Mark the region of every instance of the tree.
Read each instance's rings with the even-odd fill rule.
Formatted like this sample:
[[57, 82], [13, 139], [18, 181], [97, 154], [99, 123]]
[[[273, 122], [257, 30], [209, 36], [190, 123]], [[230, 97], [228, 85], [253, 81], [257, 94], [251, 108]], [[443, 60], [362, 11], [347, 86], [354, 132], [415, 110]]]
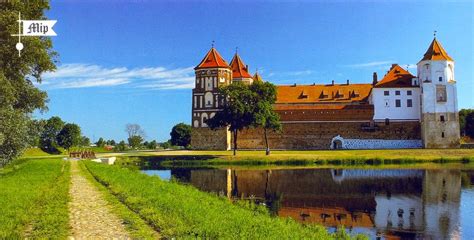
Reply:
[[138, 149], [136, 148], [140, 147], [141, 143], [142, 143], [143, 139], [141, 136], [137, 135], [135, 136], [131, 136], [133, 137], [128, 138], [128, 142], [130, 146], [131, 147], [135, 149]]
[[140, 125], [136, 124], [129, 124], [131, 123], [127, 124], [125, 130], [128, 135], [128, 138], [131, 138], [135, 136], [142, 136], [140, 137], [145, 138], [145, 133], [143, 129], [142, 129]]
[[185, 147], [189, 145], [191, 141], [191, 126], [184, 123], [179, 123], [173, 127], [170, 133], [171, 138], [170, 140], [172, 145]]
[[171, 145], [170, 141], [165, 141], [167, 142], [160, 143], [160, 146], [164, 149], [168, 149], [172, 146]]
[[82, 136], [81, 140], [81, 144], [79, 145], [84, 146], [90, 146], [91, 143], [89, 138], [85, 136]]
[[233, 135], [233, 155], [236, 155], [237, 147], [238, 132], [245, 128], [248, 128], [253, 122], [254, 117], [253, 108], [254, 103], [252, 101], [255, 99], [252, 92], [248, 86], [240, 82], [235, 82], [219, 89], [220, 96], [225, 96], [224, 106], [223, 106], [222, 110], [217, 112], [214, 117], [206, 120], [206, 124], [213, 130], [223, 127], [228, 127]]
[[147, 146], [148, 149], [156, 149], [158, 145], [156, 140], [152, 140]]
[[266, 155], [270, 155], [270, 149], [267, 134], [268, 130], [281, 131], [282, 126], [279, 120], [279, 116], [273, 109], [273, 105], [276, 100], [276, 86], [268, 82], [254, 82], [250, 87], [250, 89], [253, 93], [254, 101], [253, 119], [252, 126], [255, 127], [260, 127], [263, 129], [266, 148]]
[[467, 134], [466, 131], [466, 118], [468, 114], [474, 112], [474, 109], [461, 109], [459, 112], [459, 118], [460, 128], [461, 136], [465, 136]]
[[15, 48], [18, 39], [9, 36], [18, 32], [18, 12], [21, 12], [23, 19], [46, 19], [43, 13], [44, 10], [49, 9], [49, 5], [48, 1], [7, 1], [0, 4], [0, 36], [2, 36], [0, 43], [0, 140], [0, 167], [14, 158], [20, 155], [27, 146], [31, 139], [32, 113], [36, 110], [44, 111], [47, 110], [46, 104], [47, 94], [36, 87], [33, 82], [41, 83], [41, 76], [44, 72], [56, 70], [55, 59], [57, 55], [52, 49], [52, 42], [50, 38], [38, 37], [23, 38], [22, 43], [27, 47], [22, 51], [21, 58]]
[[60, 146], [68, 150], [72, 147], [80, 145], [82, 139], [81, 135], [81, 131], [80, 127], [76, 124], [72, 123], [69, 123], [64, 125], [64, 126], [57, 136], [57, 141]]
[[103, 147], [104, 147], [106, 143], [102, 137], [100, 137], [96, 143], [97, 146], [102, 148]]
[[41, 133], [40, 140], [40, 148], [44, 151], [50, 153], [59, 153], [58, 149], [59, 145], [57, 141], [57, 137], [59, 133], [63, 128], [65, 124], [64, 122], [60, 117], [54, 116], [47, 120], [43, 128], [43, 132]]
[[466, 115], [465, 122], [465, 131], [466, 135], [470, 137], [470, 138], [474, 138], [474, 110]]
[[125, 141], [121, 140], [123, 141], [121, 141], [115, 146], [114, 150], [117, 151], [125, 151], [127, 148]]

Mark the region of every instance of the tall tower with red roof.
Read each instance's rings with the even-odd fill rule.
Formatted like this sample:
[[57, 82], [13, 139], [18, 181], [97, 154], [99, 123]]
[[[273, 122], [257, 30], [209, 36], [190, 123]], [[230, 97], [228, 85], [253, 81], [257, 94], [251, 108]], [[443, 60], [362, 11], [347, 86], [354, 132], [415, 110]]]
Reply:
[[447, 53], [435, 37], [421, 60], [417, 63], [417, 70], [421, 88], [421, 131], [423, 143], [425, 148], [454, 148], [459, 147], [460, 133], [459, 119], [457, 101], [457, 95], [456, 82], [454, 72], [454, 61]]
[[[216, 49], [212, 47], [201, 61], [195, 68], [195, 86], [192, 92], [192, 128], [193, 126], [192, 146], [198, 149], [227, 149], [230, 144], [230, 136], [225, 129], [221, 131], [214, 131], [210, 130], [205, 122], [208, 119], [213, 117], [223, 104], [223, 98], [218, 92], [218, 88], [223, 85], [227, 85], [231, 83], [232, 79], [232, 71], [230, 66], [222, 57]], [[218, 144], [215, 146], [205, 145], [207, 144]]]
[[232, 81], [238, 81], [242, 82], [246, 84], [252, 84], [254, 80], [248, 69], [248, 65], [245, 65], [245, 64], [237, 53], [236, 53], [231, 61], [230, 66], [232, 70]]

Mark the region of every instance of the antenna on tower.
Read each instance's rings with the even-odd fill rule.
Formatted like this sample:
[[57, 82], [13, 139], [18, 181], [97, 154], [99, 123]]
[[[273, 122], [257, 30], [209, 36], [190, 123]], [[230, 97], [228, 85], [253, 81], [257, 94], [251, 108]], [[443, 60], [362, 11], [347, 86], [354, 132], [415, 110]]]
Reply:
[[434, 31], [434, 35], [433, 33], [434, 37], [435, 39], [436, 37], [437, 31], [435, 29]]
[[214, 48], [215, 42], [216, 41], [212, 40], [211, 47]]
[[235, 48], [235, 52], [237, 55], [238, 51], [238, 47]]

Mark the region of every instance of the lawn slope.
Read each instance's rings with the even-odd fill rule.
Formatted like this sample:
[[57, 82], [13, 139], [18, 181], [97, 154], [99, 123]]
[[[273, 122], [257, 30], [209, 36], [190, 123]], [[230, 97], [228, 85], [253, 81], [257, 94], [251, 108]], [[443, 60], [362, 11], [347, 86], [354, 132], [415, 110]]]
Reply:
[[68, 208], [70, 171], [68, 162], [57, 159], [41, 159], [33, 160], [17, 160], [6, 167], [0, 170], [0, 239], [9, 238], [51, 238], [55, 239], [67, 237], [69, 232], [68, 217]]

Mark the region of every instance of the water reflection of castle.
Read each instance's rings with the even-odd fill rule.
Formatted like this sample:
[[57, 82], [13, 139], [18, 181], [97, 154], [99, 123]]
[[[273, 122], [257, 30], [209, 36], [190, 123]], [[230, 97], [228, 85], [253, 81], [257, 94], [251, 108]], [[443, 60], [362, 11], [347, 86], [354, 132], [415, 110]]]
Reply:
[[459, 211], [461, 187], [461, 172], [457, 170], [361, 170], [306, 169], [298, 170], [172, 170], [172, 175], [185, 182], [189, 182], [201, 190], [224, 194], [230, 197], [243, 198], [251, 198], [266, 202], [273, 211], [280, 216], [293, 218], [299, 221], [320, 223], [330, 227], [341, 225], [351, 228], [365, 228], [370, 230], [374, 236], [380, 234], [388, 238], [394, 237], [436, 239], [459, 238]]

